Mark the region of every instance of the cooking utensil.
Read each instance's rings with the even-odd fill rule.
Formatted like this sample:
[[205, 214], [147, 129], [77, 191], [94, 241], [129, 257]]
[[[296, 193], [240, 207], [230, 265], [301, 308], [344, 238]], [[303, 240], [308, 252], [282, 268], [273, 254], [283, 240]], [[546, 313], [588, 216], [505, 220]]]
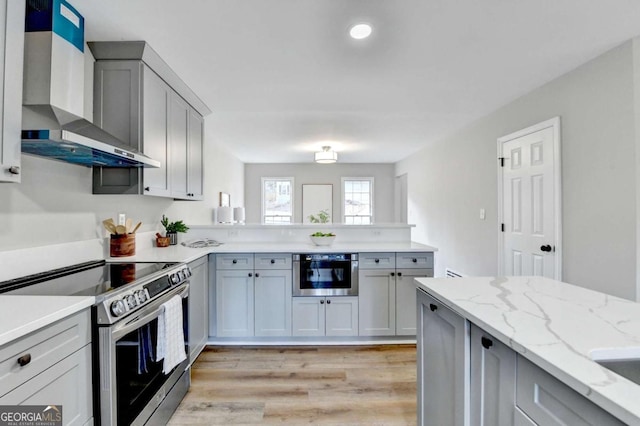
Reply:
[[122, 235], [126, 234], [126, 230], [125, 226], [121, 225], [117, 225], [115, 228], [116, 230], [116, 234], [121, 235]]
[[132, 231], [132, 233], [136, 233], [136, 232], [142, 224], [142, 222], [138, 222], [138, 223], [134, 228]]
[[127, 234], [131, 233], [132, 227], [132, 220], [131, 218], [127, 218], [125, 222], [125, 229]]
[[113, 219], [107, 219], [103, 221], [103, 224], [106, 230], [112, 234], [116, 234], [117, 232], [116, 227], [113, 221]]

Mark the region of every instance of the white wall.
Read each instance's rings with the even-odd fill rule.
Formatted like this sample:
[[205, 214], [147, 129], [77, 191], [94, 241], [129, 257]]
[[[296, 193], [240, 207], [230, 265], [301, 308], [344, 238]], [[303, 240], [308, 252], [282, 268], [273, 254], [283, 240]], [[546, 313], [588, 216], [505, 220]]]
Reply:
[[244, 164], [214, 143], [212, 135], [216, 134], [205, 119], [205, 164], [204, 179], [205, 201], [174, 201], [170, 199], [138, 195], [93, 195], [91, 169], [85, 167], [22, 155], [22, 184], [0, 184], [0, 251], [87, 240], [104, 237], [101, 221], [109, 217], [116, 217], [117, 212], [124, 212], [135, 221], [143, 221], [140, 232], [159, 229], [159, 221], [163, 213], [176, 220], [181, 218], [188, 224], [212, 224], [212, 208], [218, 206], [219, 191], [232, 193], [232, 202], [242, 205], [244, 201]]
[[[438, 247], [435, 274], [443, 276], [445, 266], [469, 275], [493, 275], [497, 273], [497, 167], [496, 138], [556, 116], [561, 116], [564, 263], [564, 281], [631, 299], [636, 297], [636, 139], [634, 112], [634, 92], [633, 43], [629, 42], [522, 97], [448, 138], [431, 144], [420, 152], [398, 163], [395, 174], [408, 173], [409, 199], [409, 222], [417, 224], [412, 239]], [[479, 208], [486, 208], [487, 220], [479, 220]]]
[[294, 177], [294, 222], [302, 223], [302, 184], [333, 184], [333, 222], [341, 222], [341, 177], [374, 177], [374, 222], [379, 223], [391, 223], [394, 219], [394, 164], [317, 164], [313, 163], [303, 164], [283, 164], [245, 164], [245, 187], [246, 215], [247, 223], [261, 223], [261, 177]]

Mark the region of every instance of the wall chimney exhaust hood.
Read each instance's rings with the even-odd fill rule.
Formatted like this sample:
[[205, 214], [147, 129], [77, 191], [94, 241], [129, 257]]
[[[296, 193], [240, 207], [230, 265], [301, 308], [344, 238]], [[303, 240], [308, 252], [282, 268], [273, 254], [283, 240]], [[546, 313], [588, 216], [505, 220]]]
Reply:
[[112, 135], [84, 119], [84, 19], [66, 0], [27, 0], [25, 26], [25, 43], [23, 97], [22, 153], [30, 154], [87, 166], [132, 167], [159, 167], [160, 163], [135, 150]]

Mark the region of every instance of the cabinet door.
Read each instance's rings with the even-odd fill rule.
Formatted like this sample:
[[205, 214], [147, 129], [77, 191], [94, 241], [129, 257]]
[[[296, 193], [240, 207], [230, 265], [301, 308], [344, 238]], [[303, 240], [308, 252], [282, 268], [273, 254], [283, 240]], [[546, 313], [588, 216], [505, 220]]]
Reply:
[[20, 182], [21, 149], [22, 93], [23, 65], [25, 5], [25, 0], [0, 0], [0, 83], [0, 111], [0, 161], [0, 182]]
[[325, 322], [326, 336], [358, 336], [358, 297], [349, 297], [344, 296], [340, 297], [326, 297], [326, 315]]
[[495, 425], [507, 426], [514, 425], [516, 354], [513, 350], [476, 326], [471, 325], [471, 411], [471, 424], [484, 426]]
[[187, 151], [188, 131], [189, 115], [190, 107], [181, 97], [174, 92], [171, 93], [169, 128], [170, 140], [170, 160], [171, 192], [172, 197], [180, 199], [188, 199], [187, 195], [188, 191], [187, 186]]
[[359, 304], [358, 308], [359, 328], [359, 336], [367, 336], [395, 335], [396, 331], [396, 281], [394, 269], [359, 269]]
[[421, 290], [417, 290], [418, 325], [417, 346], [418, 374], [418, 425], [443, 426], [441, 425], [462, 426], [467, 425], [469, 400], [469, 322]]
[[534, 422], [541, 425], [620, 426], [625, 424], [601, 408], [548, 373], [521, 356], [517, 356], [516, 373], [516, 405]]
[[416, 336], [416, 286], [414, 282], [414, 278], [429, 277], [433, 277], [433, 269], [397, 269], [396, 274], [396, 335], [403, 335]]
[[189, 310], [189, 336], [190, 358], [191, 363], [193, 363], [206, 344], [208, 335], [208, 258], [209, 257], [205, 256], [189, 264], [192, 274], [190, 281]]
[[292, 300], [292, 318], [293, 336], [325, 336], [325, 297], [294, 297]]
[[[143, 64], [139, 61], [97, 61], [94, 66], [94, 123], [134, 149], [143, 152], [142, 139], [142, 88]], [[143, 169], [135, 168], [93, 167], [93, 194], [143, 194], [143, 189], [141, 184]]]
[[63, 405], [64, 425], [84, 425], [92, 416], [91, 345], [87, 345], [52, 366], [7, 394], [0, 398], [0, 405]]
[[195, 200], [203, 200], [203, 169], [204, 123], [203, 117], [190, 107], [189, 116], [188, 154], [187, 173], [188, 199]]
[[291, 270], [255, 270], [255, 336], [291, 336], [292, 332], [291, 322], [292, 312], [292, 274]]
[[245, 337], [254, 335], [254, 280], [252, 270], [222, 270], [216, 272], [216, 313], [217, 337]]
[[145, 65], [143, 69], [143, 97], [144, 101], [142, 105], [143, 110], [142, 129], [142, 153], [161, 162], [160, 168], [143, 168], [144, 195], [162, 196], [166, 197], [170, 196], [169, 156], [169, 138], [167, 126], [169, 114], [169, 106], [171, 89], [161, 78]]

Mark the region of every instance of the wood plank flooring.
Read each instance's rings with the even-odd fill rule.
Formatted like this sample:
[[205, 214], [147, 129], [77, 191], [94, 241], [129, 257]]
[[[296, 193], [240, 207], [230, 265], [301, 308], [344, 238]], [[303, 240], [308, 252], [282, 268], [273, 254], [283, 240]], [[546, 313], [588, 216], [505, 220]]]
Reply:
[[192, 367], [192, 386], [169, 423], [173, 426], [207, 424], [242, 425], [285, 424], [370, 425], [416, 425], [416, 349], [415, 345], [378, 345], [368, 346], [272, 347], [207, 347]]

